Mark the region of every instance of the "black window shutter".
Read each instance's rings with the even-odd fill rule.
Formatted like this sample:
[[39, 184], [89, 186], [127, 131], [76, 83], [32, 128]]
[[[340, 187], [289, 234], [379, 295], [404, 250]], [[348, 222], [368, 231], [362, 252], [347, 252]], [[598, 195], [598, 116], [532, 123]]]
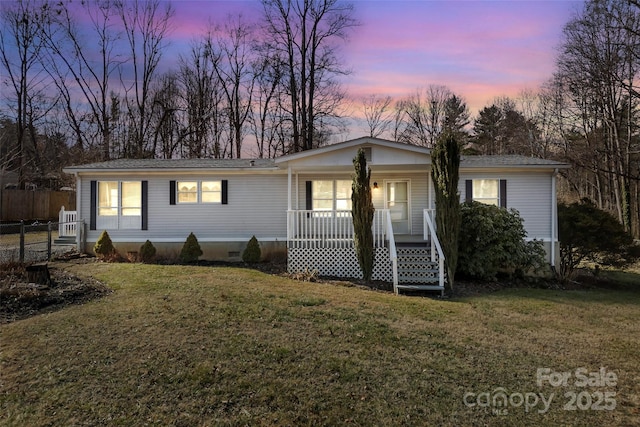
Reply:
[[306, 200], [305, 209], [307, 210], [311, 210], [313, 209], [312, 196], [312, 181], [306, 181], [305, 184], [305, 202]]
[[90, 183], [90, 230], [96, 230], [97, 193], [97, 181], [93, 180]]
[[500, 182], [499, 199], [500, 197], [500, 207], [505, 208], [507, 208], [507, 180], [502, 179]]
[[141, 212], [142, 216], [141, 221], [141, 230], [148, 230], [148, 181], [141, 181]]
[[221, 203], [224, 205], [228, 204], [228, 180], [222, 180], [221, 183]]
[[175, 205], [176, 203], [176, 182], [175, 180], [171, 180], [170, 182], [169, 180], [169, 193], [170, 191], [169, 197], [169, 201], [170, 205]]
[[473, 181], [471, 180], [465, 180], [465, 201], [470, 203], [473, 199]]

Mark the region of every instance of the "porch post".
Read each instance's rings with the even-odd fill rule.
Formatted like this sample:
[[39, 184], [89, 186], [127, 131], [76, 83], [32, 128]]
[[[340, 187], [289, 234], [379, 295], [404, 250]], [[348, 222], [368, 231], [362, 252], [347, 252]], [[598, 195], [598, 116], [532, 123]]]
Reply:
[[292, 173], [291, 168], [292, 167], [288, 166], [288, 204], [287, 208], [289, 212], [290, 211], [292, 210]]
[[427, 175], [428, 196], [428, 209], [433, 209], [432, 192], [431, 172], [432, 171], [428, 170]]

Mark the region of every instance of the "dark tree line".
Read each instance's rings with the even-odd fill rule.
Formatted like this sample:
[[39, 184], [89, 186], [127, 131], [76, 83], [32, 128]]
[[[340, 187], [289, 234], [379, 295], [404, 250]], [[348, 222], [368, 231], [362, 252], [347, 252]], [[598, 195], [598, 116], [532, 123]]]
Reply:
[[[272, 157], [333, 143], [349, 118], [345, 94], [337, 78], [349, 73], [340, 54], [340, 48], [357, 25], [352, 4], [336, 0], [261, 0], [259, 18], [255, 23], [242, 16], [221, 17], [175, 61], [177, 65], [171, 70], [164, 54], [172, 29], [173, 9], [170, 3], [157, 0], [104, 0], [97, 2], [23, 0], [0, 3], [0, 65], [2, 72], [0, 167], [18, 172], [21, 185], [47, 174], [60, 175], [61, 162], [51, 165], [44, 153], [62, 143], [68, 162], [77, 163], [125, 157], [198, 158]], [[463, 97], [440, 85], [431, 84], [397, 101], [382, 93], [363, 100], [362, 113], [366, 134], [430, 148], [444, 131], [454, 134], [465, 154], [517, 154], [562, 160], [575, 166], [562, 175], [560, 190], [568, 201], [589, 198], [600, 208], [612, 212], [627, 230], [640, 237], [640, 149], [638, 129], [638, 71], [640, 63], [640, 5], [637, 0], [591, 0], [566, 23], [558, 55], [556, 73], [538, 90], [523, 91], [517, 98], [497, 98], [472, 118]]]
[[538, 90], [524, 90], [515, 98], [498, 98], [482, 109], [472, 121], [462, 101], [457, 108], [447, 107], [447, 100], [460, 99], [443, 86], [431, 86], [395, 103], [380, 97], [373, 96], [363, 101], [363, 111], [368, 130], [372, 136], [383, 136], [409, 143], [433, 147], [433, 140], [443, 131], [444, 116], [456, 117], [464, 154], [526, 155], [559, 160], [571, 164], [572, 168], [563, 172], [560, 181], [561, 197], [570, 202], [587, 198], [593, 201], [598, 208], [611, 212], [632, 236], [640, 237], [640, 156], [639, 111], [640, 91], [638, 87], [640, 64], [640, 3], [636, 0], [589, 0], [565, 25], [558, 55], [556, 73]]
[[[52, 128], [67, 140], [74, 163], [126, 157], [200, 157], [233, 158], [244, 156], [269, 157], [313, 148], [330, 142], [342, 125], [344, 93], [336, 77], [347, 74], [338, 51], [356, 23], [351, 4], [336, 0], [262, 0], [261, 17], [254, 23], [241, 16], [217, 17], [204, 36], [193, 41], [190, 51], [179, 56], [175, 69], [169, 69], [165, 53], [172, 30], [174, 12], [171, 3], [158, 0], [107, 0], [92, 2], [17, 0], [0, 4], [0, 58], [4, 79], [0, 113], [5, 123], [13, 122], [12, 140], [3, 139], [2, 168], [19, 171], [21, 185], [39, 175], [47, 173], [37, 141], [45, 128]], [[215, 16], [215, 3], [210, 3], [210, 14]]]

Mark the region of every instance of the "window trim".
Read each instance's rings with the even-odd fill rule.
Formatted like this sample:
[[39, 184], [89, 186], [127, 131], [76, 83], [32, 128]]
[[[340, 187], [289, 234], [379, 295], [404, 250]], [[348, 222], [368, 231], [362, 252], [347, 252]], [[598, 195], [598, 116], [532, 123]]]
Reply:
[[[484, 203], [484, 204], [497, 206], [501, 208], [507, 208], [507, 179], [492, 177], [473, 177], [475, 178], [465, 179], [465, 202], [477, 201], [479, 203]], [[498, 194], [497, 205], [487, 203], [481, 200], [476, 200], [473, 196], [473, 192], [474, 188], [473, 181], [486, 180], [497, 181], [498, 185]], [[491, 200], [487, 198], [486, 200]]]
[[[338, 198], [338, 181], [350, 182], [350, 180], [342, 179], [314, 179], [316, 180], [306, 181], [311, 184], [307, 186], [306, 191], [308, 192], [307, 197], [307, 210], [311, 210], [317, 212], [322, 212], [351, 211], [352, 207], [345, 209], [337, 209], [338, 201], [347, 201], [347, 205], [351, 205], [352, 186], [349, 186], [349, 196], [345, 198]], [[314, 197], [315, 182], [332, 182], [331, 198], [318, 198]], [[331, 200], [331, 209], [326, 209], [314, 208], [315, 202], [318, 200], [326, 201]]]
[[[182, 180], [169, 180], [169, 205], [224, 205], [228, 204], [228, 180], [224, 179], [199, 179], [193, 180], [184, 179]], [[203, 183], [219, 183], [220, 191], [203, 191]], [[195, 191], [180, 191], [180, 182], [185, 183], [196, 183]], [[195, 201], [180, 201], [180, 193], [187, 194], [196, 194]], [[219, 194], [218, 201], [204, 201], [204, 193], [211, 194]]]
[[[119, 209], [119, 216], [134, 217], [142, 217], [142, 181], [119, 181], [119, 200], [120, 204]], [[139, 184], [139, 194], [138, 203], [134, 206], [125, 206], [124, 192], [123, 189], [125, 183], [135, 184]], [[139, 214], [137, 215], [124, 214], [125, 209], [129, 210], [134, 209], [138, 210]]]
[[[198, 180], [183, 180], [179, 181], [176, 181], [176, 203], [184, 205], [194, 204], [198, 204], [200, 199], [199, 194], [200, 184]], [[180, 191], [180, 183], [195, 183], [195, 190], [193, 191], [188, 190]], [[181, 194], [184, 195], [191, 194], [195, 194], [195, 201], [181, 201], [180, 198]]]
[[[148, 226], [147, 210], [148, 190], [148, 181], [144, 180], [132, 180], [107, 179], [103, 180], [90, 180], [90, 230], [102, 229], [115, 230], [141, 229], [146, 230]], [[100, 183], [113, 183], [117, 183], [117, 206], [115, 215], [100, 215]], [[139, 200], [135, 205], [128, 206], [123, 203], [123, 183], [139, 183]], [[122, 211], [127, 209], [138, 209], [139, 215], [124, 215]], [[114, 208], [114, 206], [104, 208]]]

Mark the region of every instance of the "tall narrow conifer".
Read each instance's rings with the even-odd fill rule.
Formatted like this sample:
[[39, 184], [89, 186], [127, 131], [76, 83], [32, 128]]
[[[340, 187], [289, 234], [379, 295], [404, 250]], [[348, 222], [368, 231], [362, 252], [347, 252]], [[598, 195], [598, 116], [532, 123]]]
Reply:
[[354, 241], [357, 258], [365, 281], [369, 282], [372, 276], [374, 261], [374, 251], [372, 227], [374, 212], [370, 183], [371, 168], [367, 168], [366, 158], [364, 150], [361, 147], [353, 161], [355, 172], [352, 181], [352, 216], [354, 228]]
[[439, 137], [431, 154], [432, 167], [431, 172], [435, 190], [436, 220], [436, 230], [445, 258], [445, 265], [449, 288], [453, 289], [454, 279], [458, 258], [458, 240], [460, 229], [460, 196], [458, 190], [460, 155], [460, 145], [454, 134], [446, 132]]

